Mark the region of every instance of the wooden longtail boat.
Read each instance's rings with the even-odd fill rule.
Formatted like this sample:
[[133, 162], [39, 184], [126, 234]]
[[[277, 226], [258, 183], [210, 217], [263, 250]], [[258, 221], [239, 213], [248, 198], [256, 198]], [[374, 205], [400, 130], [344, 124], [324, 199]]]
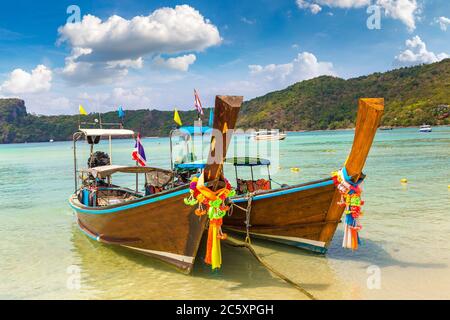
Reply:
[[[146, 167], [132, 167], [111, 165], [109, 159], [105, 165], [78, 171], [76, 157], [76, 141], [84, 136], [91, 147], [91, 158], [94, 154], [94, 144], [98, 143], [101, 136], [109, 136], [111, 154], [111, 137], [133, 135], [133, 131], [121, 129], [82, 129], [74, 134], [75, 192], [68, 200], [75, 213], [78, 225], [81, 231], [91, 238], [104, 244], [119, 245], [158, 259], [170, 264], [187, 273], [192, 270], [199, 245], [207, 220], [206, 216], [199, 217], [194, 214], [194, 208], [186, 205], [183, 200], [189, 193], [189, 185], [176, 186], [171, 171]], [[216, 136], [212, 137], [209, 157], [217, 159], [205, 167], [205, 184], [209, 181], [220, 182], [223, 162], [230, 139], [228, 129], [234, 129], [240, 107], [242, 103], [242, 97], [226, 96], [216, 96], [213, 128], [221, 132], [225, 142], [222, 150], [216, 150]], [[112, 175], [118, 172], [136, 174], [136, 190], [113, 185], [111, 181]], [[158, 185], [152, 185], [154, 194], [146, 195], [138, 191], [138, 174], [146, 174], [145, 182], [156, 181]], [[81, 172], [83, 183], [79, 189], [77, 185], [77, 176]]]
[[[247, 233], [252, 236], [299, 247], [322, 253], [326, 252], [343, 214], [344, 208], [338, 205], [341, 195], [335, 186], [333, 180], [329, 178], [291, 186], [283, 186], [277, 189], [263, 190], [258, 190], [250, 196], [246, 192], [231, 199], [235, 205], [231, 215], [225, 217], [223, 222], [225, 229], [242, 233]], [[360, 99], [357, 114], [355, 134], [352, 148], [345, 165], [349, 178], [355, 181], [359, 179], [378, 127], [384, 108], [384, 99]]]

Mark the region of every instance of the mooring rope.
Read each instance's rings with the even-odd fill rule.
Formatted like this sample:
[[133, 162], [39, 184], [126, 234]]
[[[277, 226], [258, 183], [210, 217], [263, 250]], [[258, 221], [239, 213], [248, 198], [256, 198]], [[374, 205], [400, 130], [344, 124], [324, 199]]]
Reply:
[[240, 243], [234, 241], [228, 238], [226, 240], [229, 244], [234, 247], [238, 247], [247, 248], [250, 252], [256, 259], [259, 262], [267, 269], [274, 274], [284, 281], [291, 285], [312, 300], [317, 300], [317, 298], [312, 294], [305, 289], [298, 283], [290, 279], [285, 275], [278, 271], [268, 264], [258, 255], [256, 251], [252, 245], [250, 235], [250, 230], [251, 225], [250, 223], [250, 219], [252, 204], [254, 193], [247, 194], [247, 209], [240, 207], [233, 203], [231, 207], [236, 206], [240, 209], [246, 212], [246, 222], [245, 220], [246, 228], [246, 237], [244, 242]]
[[301, 292], [311, 300], [319, 300], [315, 296], [302, 287], [302, 285], [290, 279], [285, 275], [275, 269], [264, 261], [257, 253], [251, 244], [246, 242], [240, 243], [234, 241], [229, 238], [227, 238], [225, 243], [229, 244], [230, 246], [237, 247], [247, 248], [250, 252], [256, 259], [259, 262], [267, 269], [281, 279], [295, 288]]

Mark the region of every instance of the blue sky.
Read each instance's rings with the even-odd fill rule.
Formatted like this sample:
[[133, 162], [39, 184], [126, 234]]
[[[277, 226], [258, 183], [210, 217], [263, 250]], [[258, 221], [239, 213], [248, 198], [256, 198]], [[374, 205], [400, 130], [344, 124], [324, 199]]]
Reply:
[[[389, 70], [397, 67], [438, 61], [450, 56], [450, 2], [446, 0], [360, 0], [204, 1], [36, 1], [15, 0], [1, 5], [0, 18], [0, 97], [20, 97], [25, 99], [29, 111], [41, 114], [76, 113], [80, 103], [89, 111], [114, 110], [120, 103], [124, 108], [189, 109], [193, 104], [193, 88], [197, 88], [205, 105], [211, 105], [216, 94], [241, 94], [247, 99], [283, 88], [295, 82], [326, 74], [347, 78]], [[369, 29], [366, 22], [370, 15], [365, 10], [374, 3], [380, 11], [380, 29]], [[76, 4], [81, 10], [81, 21], [67, 24], [67, 7]]]

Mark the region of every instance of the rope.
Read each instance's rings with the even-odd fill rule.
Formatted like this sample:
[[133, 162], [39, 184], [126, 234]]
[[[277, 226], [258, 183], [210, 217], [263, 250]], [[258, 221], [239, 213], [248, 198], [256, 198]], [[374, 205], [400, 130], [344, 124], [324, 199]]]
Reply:
[[298, 290], [310, 299], [313, 300], [318, 300], [316, 297], [305, 289], [298, 283], [290, 279], [286, 276], [280, 272], [275, 269], [264, 261], [256, 252], [251, 243], [247, 242], [243, 243], [239, 243], [234, 241], [227, 237], [226, 243], [231, 246], [236, 247], [247, 248], [250, 252], [256, 259], [259, 262], [267, 269], [274, 274], [284, 281], [292, 286]]
[[235, 206], [242, 210], [246, 212], [246, 218], [245, 222], [246, 228], [246, 235], [244, 243], [238, 243], [228, 238], [226, 240], [230, 246], [237, 247], [247, 248], [250, 252], [256, 259], [259, 262], [267, 269], [274, 274], [287, 283], [291, 285], [312, 300], [317, 300], [317, 298], [305, 289], [302, 286], [275, 269], [264, 261], [257, 253], [251, 243], [250, 233], [250, 229], [251, 225], [250, 222], [250, 218], [254, 193], [250, 193], [246, 196], [248, 197], [247, 209], [242, 208], [235, 204], [231, 206]]
[[248, 200], [246, 212], [246, 218], [245, 222], [246, 228], [246, 235], [245, 242], [251, 245], [250, 233], [249, 230], [251, 226], [250, 221], [250, 217], [252, 206], [252, 202], [254, 194], [255, 193], [249, 193], [248, 196]]

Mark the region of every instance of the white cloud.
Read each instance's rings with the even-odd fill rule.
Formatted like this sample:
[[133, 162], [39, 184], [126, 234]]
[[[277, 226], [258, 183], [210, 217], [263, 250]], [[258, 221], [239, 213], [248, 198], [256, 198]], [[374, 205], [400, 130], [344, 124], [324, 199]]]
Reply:
[[323, 9], [316, 3], [312, 3], [308, 1], [304, 0], [296, 0], [296, 2], [297, 6], [301, 9], [310, 10], [312, 14], [316, 14], [320, 12]]
[[[322, 6], [327, 6], [331, 8], [339, 8], [346, 9], [367, 7], [372, 4], [376, 4], [383, 8], [386, 16], [401, 21], [407, 26], [409, 30], [414, 30], [416, 27], [415, 23], [420, 10], [417, 0], [340, 0], [296, 0], [297, 6], [301, 9], [305, 9], [310, 10], [315, 14], [319, 12]], [[318, 6], [314, 11], [313, 6]]]
[[46, 91], [50, 90], [51, 86], [52, 78], [52, 71], [44, 65], [39, 65], [30, 73], [21, 69], [16, 69], [11, 72], [8, 79], [0, 85], [0, 92], [4, 94], [16, 94], [37, 93]]
[[371, 0], [315, 0], [315, 2], [320, 3], [318, 4], [325, 5], [330, 7], [347, 8], [357, 8], [370, 5]]
[[139, 57], [139, 58], [132, 60], [134, 59], [126, 59], [122, 60], [112, 61], [107, 62], [108, 65], [115, 68], [118, 67], [125, 68], [129, 68], [140, 69], [143, 67], [144, 61], [142, 57]]
[[249, 65], [250, 76], [251, 74], [256, 80], [260, 79], [267, 83], [272, 84], [274, 88], [281, 88], [299, 81], [310, 79], [322, 75], [336, 75], [332, 63], [328, 62], [320, 62], [313, 53], [306, 52], [302, 52], [291, 62], [284, 64], [271, 64], [263, 66], [261, 65]]
[[66, 65], [62, 72], [67, 79], [77, 82], [90, 80], [88, 75], [92, 75], [94, 83], [102, 82], [101, 79], [118, 77], [126, 75], [129, 68], [138, 68], [142, 67], [144, 57], [165, 54], [170, 54], [194, 51], [202, 51], [212, 46], [219, 45], [222, 40], [216, 26], [202, 16], [199, 11], [187, 5], [179, 5], [174, 8], [165, 7], [156, 10], [147, 16], [137, 16], [129, 20], [116, 15], [110, 17], [104, 21], [92, 15], [85, 15], [80, 23], [68, 23], [58, 29], [59, 35], [58, 43], [67, 43], [72, 49], [71, 55], [66, 58]]
[[437, 62], [450, 57], [448, 54], [444, 53], [436, 54], [427, 50], [426, 44], [425, 44], [418, 35], [405, 41], [405, 43], [407, 48], [397, 56], [395, 58], [395, 64], [399, 66], [409, 66], [421, 64], [427, 64]]
[[446, 31], [448, 26], [450, 25], [450, 18], [449, 18], [443, 16], [436, 18], [435, 17], [435, 22], [440, 24], [440, 28], [442, 31]]
[[256, 20], [252, 19], [249, 19], [245, 17], [242, 17], [241, 20], [244, 23], [250, 25], [252, 25], [256, 23]]
[[166, 60], [159, 56], [154, 59], [154, 64], [160, 67], [162, 67], [184, 72], [188, 71], [190, 65], [194, 63], [196, 60], [196, 56], [193, 54], [187, 54], [189, 55], [178, 56], [180, 57], [169, 58]]
[[377, 0], [377, 4], [383, 7], [385, 11], [386, 16], [402, 21], [412, 32], [416, 27], [415, 23], [416, 19], [416, 15], [418, 14], [419, 8], [416, 0]]

